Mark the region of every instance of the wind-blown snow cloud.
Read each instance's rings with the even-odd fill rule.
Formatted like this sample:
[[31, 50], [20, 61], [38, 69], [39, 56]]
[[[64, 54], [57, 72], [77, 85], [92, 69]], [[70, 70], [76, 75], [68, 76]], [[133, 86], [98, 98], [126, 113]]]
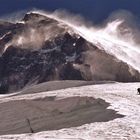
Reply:
[[56, 11], [54, 13], [50, 13], [42, 11], [34, 11], [40, 13], [44, 15], [49, 16], [65, 23], [72, 27], [75, 31], [87, 40], [97, 46], [101, 49], [112, 55], [113, 55], [120, 60], [127, 63], [128, 64], [139, 71], [140, 71], [140, 61], [139, 63], [140, 55], [140, 41], [139, 43], [140, 30], [138, 24], [138, 19], [131, 14], [130, 12], [121, 10], [112, 14], [105, 22], [102, 26], [96, 26], [91, 24], [91, 22], [86, 21], [86, 20], [78, 15], [78, 16], [73, 15], [66, 12]]
[[[41, 14], [59, 21], [62, 23], [66, 24], [72, 28], [73, 28], [75, 32], [79, 34], [88, 41], [94, 45], [95, 45], [100, 49], [104, 50], [108, 53], [114, 56], [120, 60], [121, 61], [125, 62], [131, 66], [139, 71], [140, 71], [140, 43], [139, 39], [140, 33], [139, 26], [138, 26], [136, 18], [130, 13], [126, 11], [121, 11], [114, 13], [100, 26], [96, 26], [82, 17], [83, 16], [71, 14], [65, 11], [57, 10], [53, 13], [37, 10], [34, 11], [32, 11], [32, 12]], [[43, 43], [43, 42], [56, 34], [53, 27], [50, 26], [48, 27], [43, 26], [39, 29], [35, 29], [31, 27], [19, 35], [17, 37], [16, 34], [14, 38], [11, 43], [12, 44], [17, 44], [21, 46], [34, 46], [35, 48], [39, 48]]]

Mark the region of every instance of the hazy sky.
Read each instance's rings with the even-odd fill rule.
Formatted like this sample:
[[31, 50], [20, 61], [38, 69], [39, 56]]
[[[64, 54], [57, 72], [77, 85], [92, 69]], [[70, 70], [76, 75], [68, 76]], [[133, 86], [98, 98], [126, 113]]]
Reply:
[[89, 20], [94, 20], [94, 22], [99, 22], [107, 18], [112, 12], [117, 10], [124, 9], [130, 11], [135, 15], [140, 17], [140, 0], [0, 0], [0, 16], [18, 11], [23, 10], [28, 10], [33, 8], [44, 9], [51, 11], [57, 9], [65, 9], [75, 13], [81, 14], [87, 18], [91, 19]]

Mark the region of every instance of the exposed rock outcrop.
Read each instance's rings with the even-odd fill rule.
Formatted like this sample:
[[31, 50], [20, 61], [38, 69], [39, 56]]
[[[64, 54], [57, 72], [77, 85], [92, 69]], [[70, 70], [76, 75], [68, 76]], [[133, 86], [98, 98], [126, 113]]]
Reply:
[[99, 50], [98, 47], [91, 44], [79, 35], [74, 32], [73, 29], [63, 23], [39, 14], [32, 13], [26, 14], [21, 23], [13, 24], [11, 23], [3, 24], [0, 33], [1, 37], [0, 42], [0, 51], [1, 55], [0, 60], [0, 94], [17, 91], [23, 88], [27, 85], [31, 85], [53, 80], [93, 80], [97, 81], [102, 80], [108, 80], [125, 82], [134, 81], [140, 81], [140, 74], [136, 70], [132, 68], [127, 64], [121, 61], [119, 61], [114, 57], [108, 54], [104, 51]]

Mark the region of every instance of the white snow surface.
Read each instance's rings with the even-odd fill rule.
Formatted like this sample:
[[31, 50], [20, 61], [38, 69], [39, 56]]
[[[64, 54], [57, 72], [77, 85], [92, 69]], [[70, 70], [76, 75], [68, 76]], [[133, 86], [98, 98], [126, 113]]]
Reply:
[[[110, 105], [107, 109], [112, 109], [118, 111], [118, 113], [124, 115], [124, 117], [118, 118], [105, 122], [98, 122], [88, 123], [77, 127], [65, 128], [58, 130], [48, 131], [44, 131], [36, 133], [19, 134], [13, 135], [12, 134], [6, 135], [2, 135], [0, 136], [0, 140], [140, 140], [140, 95], [137, 94], [137, 88], [140, 87], [140, 83], [109, 83], [105, 84], [102, 84], [85, 86], [65, 89], [58, 90], [54, 91], [42, 92], [35, 94], [28, 94], [16, 96], [8, 96], [1, 96], [0, 99], [0, 106], [4, 103], [9, 103], [12, 101], [17, 101], [26, 100], [30, 101], [35, 100], [42, 100], [48, 97], [52, 96], [53, 98], [55, 95], [58, 99], [61, 98], [66, 98], [78, 96], [83, 97], [89, 97], [100, 98], [104, 100], [109, 103], [110, 103]], [[1, 108], [0, 111], [0, 116], [6, 112], [5, 110]], [[2, 121], [6, 118], [2, 118], [4, 119], [0, 121]], [[2, 131], [1, 128], [0, 131]], [[41, 101], [40, 104], [41, 106]], [[10, 120], [10, 115], [9, 118]]]

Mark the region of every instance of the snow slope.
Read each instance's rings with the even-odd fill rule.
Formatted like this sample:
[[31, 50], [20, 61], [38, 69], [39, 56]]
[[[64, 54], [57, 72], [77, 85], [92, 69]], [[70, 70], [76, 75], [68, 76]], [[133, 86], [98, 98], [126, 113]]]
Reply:
[[[140, 87], [140, 83], [108, 83], [106, 84], [102, 84], [85, 86], [59, 90], [53, 91], [43, 92], [36, 94], [29, 94], [11, 97], [0, 98], [0, 119], [2, 120], [0, 128], [0, 133], [3, 133], [5, 128], [5, 132], [10, 135], [1, 135], [0, 139], [4, 140], [8, 139], [29, 140], [78, 140], [116, 140], [120, 139], [125, 140], [140, 140], [140, 102], [139, 104], [140, 97], [137, 93], [137, 88]], [[58, 124], [58, 119], [62, 123], [60, 129], [58, 125], [56, 125], [55, 130], [47, 125], [53, 120], [53, 125]], [[41, 126], [43, 124], [44, 128], [40, 128], [39, 132], [31, 134], [31, 129], [35, 131], [37, 127]], [[27, 134], [19, 134], [27, 127]], [[16, 130], [13, 128], [20, 128], [16, 131], [11, 131], [11, 129]], [[38, 118], [28, 118], [30, 116]], [[74, 120], [77, 125], [73, 124]], [[49, 131], [45, 131], [46, 127]], [[12, 135], [12, 132], [15, 134], [17, 135]], [[103, 120], [104, 117], [107, 120]], [[70, 118], [73, 121], [69, 121]], [[24, 129], [20, 131], [22, 127]], [[50, 118], [48, 117], [50, 114]]]

